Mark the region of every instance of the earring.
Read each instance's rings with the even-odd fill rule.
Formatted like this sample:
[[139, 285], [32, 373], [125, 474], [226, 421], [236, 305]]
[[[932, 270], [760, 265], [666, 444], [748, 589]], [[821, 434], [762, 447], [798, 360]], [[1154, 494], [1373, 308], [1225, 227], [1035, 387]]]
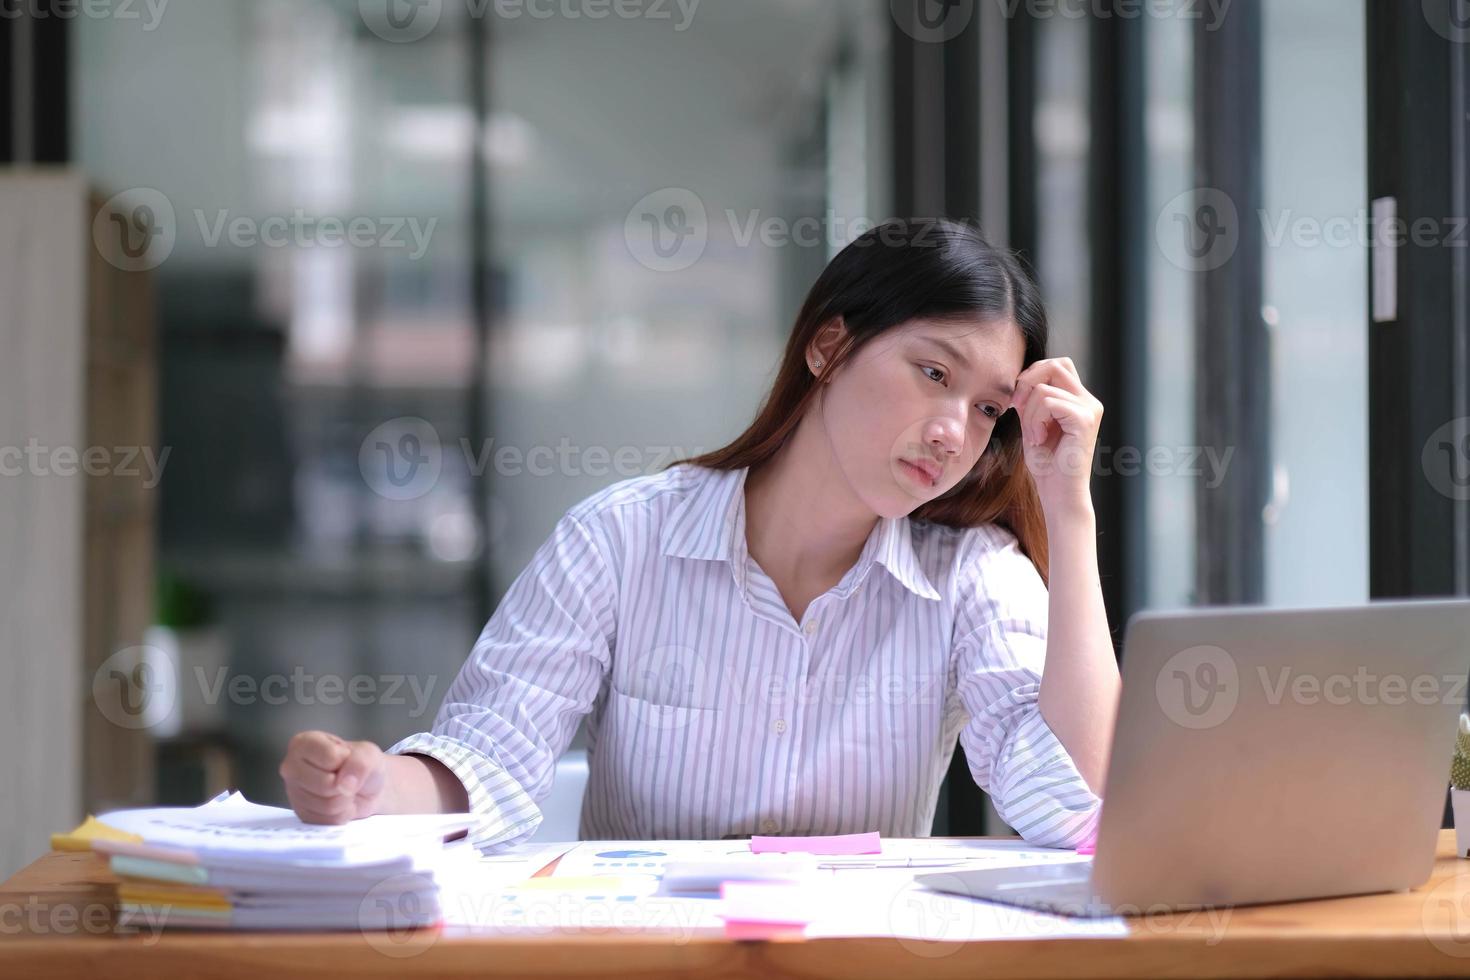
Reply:
[[817, 359], [814, 364], [815, 369], [819, 369], [823, 366], [823, 362], [821, 359]]

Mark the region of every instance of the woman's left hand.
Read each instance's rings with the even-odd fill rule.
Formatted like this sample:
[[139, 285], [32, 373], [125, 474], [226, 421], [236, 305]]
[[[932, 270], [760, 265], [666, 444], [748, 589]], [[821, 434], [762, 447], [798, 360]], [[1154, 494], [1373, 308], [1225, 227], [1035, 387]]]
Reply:
[[1018, 376], [1012, 403], [1021, 422], [1024, 458], [1036, 484], [1044, 511], [1051, 515], [1059, 508], [1091, 507], [1090, 482], [1094, 452], [1103, 411], [1103, 404], [1085, 388], [1071, 359], [1065, 356], [1036, 361]]

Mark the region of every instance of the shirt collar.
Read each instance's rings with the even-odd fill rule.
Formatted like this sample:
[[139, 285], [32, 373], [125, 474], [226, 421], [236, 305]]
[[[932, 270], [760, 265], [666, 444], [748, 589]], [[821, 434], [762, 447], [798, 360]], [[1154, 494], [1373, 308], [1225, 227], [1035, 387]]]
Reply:
[[[749, 468], [719, 470], [687, 464], [694, 472], [694, 485], [665, 523], [661, 535], [661, 549], [666, 556], [734, 562], [738, 556], [737, 580], [741, 579], [745, 555], [744, 482]], [[844, 579], [843, 589], [849, 591], [865, 578], [874, 562], [882, 565], [904, 586], [918, 596], [938, 601], [942, 598], [925, 574], [914, 549], [911, 522], [907, 516], [879, 519], [856, 564]]]

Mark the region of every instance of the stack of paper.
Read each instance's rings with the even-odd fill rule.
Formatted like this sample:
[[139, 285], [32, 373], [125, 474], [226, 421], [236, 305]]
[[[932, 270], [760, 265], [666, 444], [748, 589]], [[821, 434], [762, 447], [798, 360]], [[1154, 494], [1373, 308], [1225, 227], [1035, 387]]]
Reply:
[[465, 841], [446, 848], [443, 837], [468, 829], [475, 819], [471, 814], [374, 816], [340, 825], [305, 824], [289, 810], [252, 803], [236, 792], [195, 808], [165, 808], [115, 811], [101, 815], [100, 822], [133, 838], [92, 840], [93, 849], [108, 856], [111, 868], [121, 879], [118, 891], [119, 925], [166, 925], [238, 929], [404, 929], [433, 925], [441, 921], [437, 874], [470, 847]]

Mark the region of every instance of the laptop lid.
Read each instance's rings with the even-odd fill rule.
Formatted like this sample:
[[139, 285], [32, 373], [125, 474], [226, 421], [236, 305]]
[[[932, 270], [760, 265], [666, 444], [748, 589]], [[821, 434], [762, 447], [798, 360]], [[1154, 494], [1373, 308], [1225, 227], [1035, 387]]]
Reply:
[[1108, 904], [1139, 909], [1267, 902], [1408, 888], [1426, 881], [1432, 867], [1457, 724], [1470, 668], [1470, 600], [1416, 600], [1316, 609], [1238, 607], [1138, 613], [1125, 630], [1121, 703], [1105, 788], [1091, 887]]

